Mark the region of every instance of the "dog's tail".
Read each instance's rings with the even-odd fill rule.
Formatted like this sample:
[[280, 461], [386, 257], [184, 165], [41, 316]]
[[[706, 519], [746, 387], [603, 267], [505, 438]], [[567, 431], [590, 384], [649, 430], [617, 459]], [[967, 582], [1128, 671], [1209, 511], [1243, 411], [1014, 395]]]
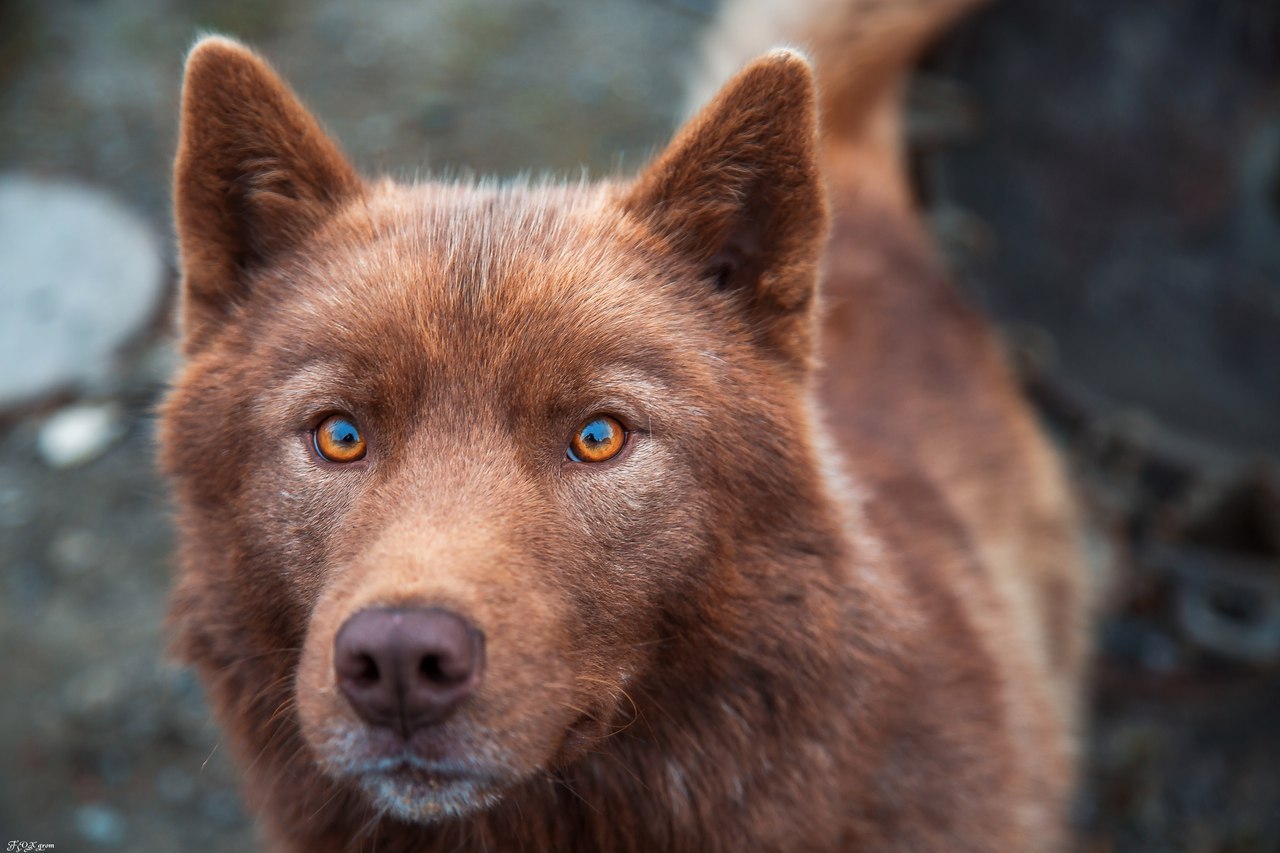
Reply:
[[706, 38], [701, 66], [693, 76], [689, 94], [692, 108], [707, 102], [718, 87], [749, 60], [778, 44], [792, 44], [810, 55], [815, 64], [819, 88], [826, 170], [835, 197], [852, 192], [896, 205], [910, 207], [911, 199], [903, 152], [903, 93], [911, 65], [939, 32], [985, 0], [725, 0]]

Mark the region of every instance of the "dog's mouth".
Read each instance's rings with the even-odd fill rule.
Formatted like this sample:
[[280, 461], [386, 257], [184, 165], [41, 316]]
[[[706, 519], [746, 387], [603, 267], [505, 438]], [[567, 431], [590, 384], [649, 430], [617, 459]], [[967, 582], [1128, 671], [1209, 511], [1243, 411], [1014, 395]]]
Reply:
[[458, 816], [491, 806], [500, 799], [498, 779], [493, 775], [464, 762], [428, 760], [407, 751], [400, 754], [368, 762], [349, 769], [343, 774], [362, 790], [375, 808], [406, 821], [427, 823]]

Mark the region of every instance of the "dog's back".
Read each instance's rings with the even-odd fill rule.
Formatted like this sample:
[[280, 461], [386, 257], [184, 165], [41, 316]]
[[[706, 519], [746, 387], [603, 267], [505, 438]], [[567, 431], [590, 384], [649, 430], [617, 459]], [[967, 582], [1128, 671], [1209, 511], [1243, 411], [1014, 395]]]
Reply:
[[[991, 577], [1013, 636], [1055, 687], [1055, 710], [1074, 730], [1086, 652], [1085, 612], [1088, 597], [1075, 506], [1061, 468], [1020, 392], [988, 323], [954, 289], [915, 210], [906, 161], [903, 102], [911, 64], [941, 31], [986, 0], [800, 0], [784, 4], [765, 0], [729, 0], [707, 37], [702, 64], [692, 79], [690, 104], [702, 103], [733, 70], [774, 43], [794, 43], [811, 49], [819, 84], [824, 170], [832, 211], [832, 231], [824, 259], [821, 399], [831, 432], [863, 478], [881, 469], [892, 479], [920, 478], [957, 524]], [[885, 500], [895, 502], [888, 482]]]
[[826, 1], [777, 7], [730, 6], [708, 49], [708, 80], [750, 59], [759, 37], [812, 45], [821, 97], [801, 56], [774, 52], [740, 71], [634, 182], [542, 187], [365, 184], [273, 73], [243, 47], [214, 38], [189, 58], [175, 199], [182, 247], [187, 365], [164, 410], [162, 458], [175, 483], [185, 567], [172, 614], [181, 652], [200, 669], [273, 841], [290, 849], [782, 850], [786, 849], [1043, 850], [1061, 845], [1072, 776], [1083, 606], [1073, 512], [1061, 474], [988, 329], [946, 282], [913, 211], [901, 161], [899, 96], [908, 64], [930, 36], [970, 5], [965, 0]]

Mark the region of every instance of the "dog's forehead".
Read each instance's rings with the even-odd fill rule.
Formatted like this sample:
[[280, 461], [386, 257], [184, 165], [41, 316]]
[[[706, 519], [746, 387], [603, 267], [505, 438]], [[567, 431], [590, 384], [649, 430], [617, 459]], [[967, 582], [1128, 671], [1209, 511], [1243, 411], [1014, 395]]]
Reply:
[[616, 189], [609, 185], [506, 185], [436, 184], [407, 187], [383, 185], [317, 236], [313, 247], [286, 276], [292, 284], [282, 289], [271, 313], [283, 312], [290, 322], [265, 322], [264, 327], [291, 329], [295, 341], [282, 342], [289, 350], [306, 344], [320, 326], [332, 350], [384, 360], [389, 354], [455, 363], [461, 351], [492, 369], [517, 369], [533, 360], [545, 368], [557, 360], [569, 364], [588, 358], [654, 358], [664, 349], [682, 348], [698, 325], [687, 304], [670, 285], [670, 271], [647, 262], [638, 228], [615, 204]]
[[514, 187], [461, 193], [427, 193], [420, 213], [400, 208], [392, 215], [434, 268], [432, 277], [451, 295], [498, 310], [504, 307], [534, 307], [538, 302], [553, 301], [569, 311], [568, 297], [605, 296], [609, 291], [599, 289], [604, 285], [636, 274], [634, 259], [624, 248], [629, 224], [611, 204], [603, 187], [579, 186]]

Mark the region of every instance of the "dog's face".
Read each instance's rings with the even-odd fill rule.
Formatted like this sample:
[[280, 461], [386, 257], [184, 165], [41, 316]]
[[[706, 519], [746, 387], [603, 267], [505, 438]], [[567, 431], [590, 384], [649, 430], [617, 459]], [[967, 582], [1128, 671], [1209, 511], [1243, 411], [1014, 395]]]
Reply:
[[[687, 637], [718, 625], [730, 637], [750, 552], [804, 527], [803, 473], [814, 469], [807, 402], [814, 278], [825, 218], [814, 158], [815, 133], [810, 71], [794, 54], [774, 54], [748, 69], [633, 183], [546, 187], [364, 184], [267, 66], [240, 46], [216, 38], [200, 44], [189, 59], [175, 202], [183, 260], [186, 367], [164, 409], [163, 459], [177, 486], [186, 567], [176, 616], [200, 665], [276, 655], [283, 681], [259, 689], [288, 692], [276, 712], [294, 716], [314, 762], [329, 777], [363, 790], [373, 806], [408, 820], [429, 821], [483, 807], [512, 786], [569, 763], [629, 721], [638, 691], [687, 676]], [[246, 714], [241, 697], [222, 701], [223, 714]]]

